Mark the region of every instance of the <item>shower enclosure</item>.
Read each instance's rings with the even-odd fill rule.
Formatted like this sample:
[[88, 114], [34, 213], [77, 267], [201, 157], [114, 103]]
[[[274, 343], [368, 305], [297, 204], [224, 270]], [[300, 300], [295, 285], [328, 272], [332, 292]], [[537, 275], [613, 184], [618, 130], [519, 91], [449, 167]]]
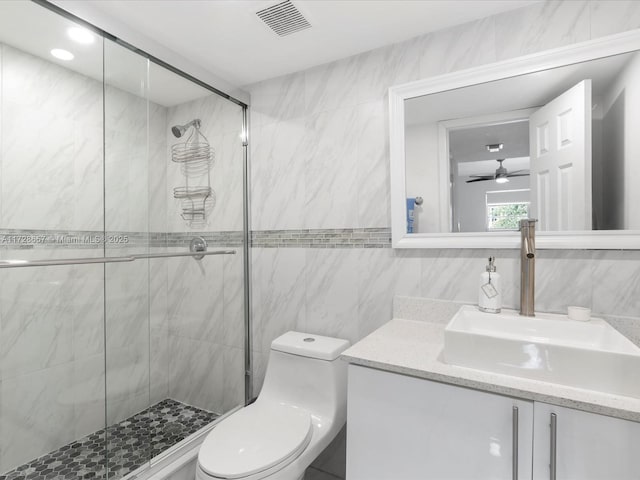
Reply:
[[219, 416], [245, 403], [248, 357], [246, 179], [246, 106], [46, 4], [7, 0], [0, 3], [0, 479], [120, 478], [144, 471], [199, 437]]

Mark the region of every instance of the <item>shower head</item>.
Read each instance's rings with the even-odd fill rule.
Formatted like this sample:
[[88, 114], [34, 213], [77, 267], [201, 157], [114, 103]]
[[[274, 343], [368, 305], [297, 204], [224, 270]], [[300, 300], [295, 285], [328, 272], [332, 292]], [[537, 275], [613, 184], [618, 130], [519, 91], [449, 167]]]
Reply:
[[200, 128], [201, 123], [200, 119], [195, 119], [183, 125], [176, 125], [171, 128], [173, 135], [178, 138], [182, 137], [187, 130], [191, 127]]

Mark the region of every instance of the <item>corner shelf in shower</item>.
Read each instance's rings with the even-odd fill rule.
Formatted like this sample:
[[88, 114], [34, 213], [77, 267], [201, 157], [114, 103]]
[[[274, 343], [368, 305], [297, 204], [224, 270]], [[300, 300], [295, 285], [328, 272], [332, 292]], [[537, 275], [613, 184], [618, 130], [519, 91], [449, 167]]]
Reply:
[[213, 194], [211, 187], [207, 186], [203, 186], [201, 187], [174, 187], [174, 198], [178, 199], [189, 198], [205, 198]]
[[206, 212], [215, 206], [215, 194], [210, 186], [206, 186], [188, 187], [174, 187], [174, 198], [181, 200], [181, 216], [185, 221], [190, 222], [198, 220], [206, 220]]
[[182, 173], [187, 176], [200, 175], [208, 174], [213, 165], [214, 157], [214, 152], [208, 143], [180, 143], [172, 146], [172, 161], [181, 164]]

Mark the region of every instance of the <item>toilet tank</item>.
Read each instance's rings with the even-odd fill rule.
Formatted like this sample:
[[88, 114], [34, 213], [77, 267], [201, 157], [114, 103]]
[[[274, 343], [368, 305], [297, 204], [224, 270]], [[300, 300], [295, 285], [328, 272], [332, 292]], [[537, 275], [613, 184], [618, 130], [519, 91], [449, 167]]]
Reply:
[[346, 415], [347, 364], [339, 358], [340, 354], [350, 346], [350, 341], [316, 335], [290, 331], [272, 341], [266, 375], [262, 389], [257, 401], [273, 401], [303, 408], [317, 415], [343, 421]]

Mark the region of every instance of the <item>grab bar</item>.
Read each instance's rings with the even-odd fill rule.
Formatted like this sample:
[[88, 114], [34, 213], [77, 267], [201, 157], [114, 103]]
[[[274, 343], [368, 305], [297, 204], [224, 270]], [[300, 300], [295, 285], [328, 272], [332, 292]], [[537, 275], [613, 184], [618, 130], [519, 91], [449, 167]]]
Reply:
[[21, 268], [26, 267], [49, 266], [76, 265], [83, 264], [97, 264], [118, 263], [131, 262], [142, 259], [164, 258], [183, 257], [195, 257], [198, 261], [202, 256], [219, 255], [236, 254], [236, 250], [219, 250], [215, 251], [198, 251], [182, 253], [156, 253], [114, 257], [95, 257], [75, 258], [55, 260], [12, 260], [0, 261], [0, 268]]

